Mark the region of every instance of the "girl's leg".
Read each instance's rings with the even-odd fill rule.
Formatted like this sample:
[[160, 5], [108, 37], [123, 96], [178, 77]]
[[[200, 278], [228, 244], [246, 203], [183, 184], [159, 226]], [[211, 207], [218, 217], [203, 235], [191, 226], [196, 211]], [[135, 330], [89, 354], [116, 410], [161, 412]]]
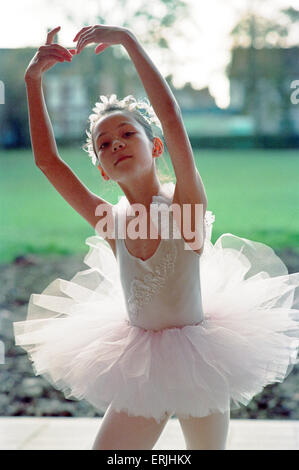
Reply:
[[171, 415], [166, 415], [164, 419], [159, 423], [153, 418], [147, 418], [139, 416], [128, 416], [128, 414], [122, 411], [120, 412], [115, 411], [110, 405], [106, 412], [92, 449], [93, 450], [151, 450], [154, 446], [163, 430], [168, 420]]
[[177, 415], [184, 435], [187, 450], [225, 450], [230, 418], [230, 409], [226, 413], [216, 413], [205, 417], [199, 418], [192, 417], [188, 418], [183, 418], [179, 415]]

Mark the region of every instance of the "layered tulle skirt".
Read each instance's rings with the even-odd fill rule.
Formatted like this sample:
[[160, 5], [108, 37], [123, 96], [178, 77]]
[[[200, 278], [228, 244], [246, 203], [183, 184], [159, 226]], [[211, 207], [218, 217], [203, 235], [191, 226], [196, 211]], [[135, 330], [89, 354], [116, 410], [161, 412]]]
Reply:
[[205, 318], [201, 324], [173, 327], [157, 331], [144, 329], [130, 324], [121, 287], [117, 262], [108, 244], [97, 235], [86, 239], [89, 251], [84, 260], [90, 269], [79, 272], [70, 280], [56, 279], [40, 294], [31, 294], [26, 322], [14, 322], [15, 342], [27, 351], [36, 374], [43, 375], [56, 388], [62, 390], [68, 399], [85, 399], [101, 412], [105, 411], [109, 404], [118, 411], [125, 411], [132, 416], [154, 417], [158, 422], [168, 413], [199, 417], [245, 405], [268, 384], [283, 381], [299, 361], [297, 357], [299, 346], [299, 273], [289, 274], [285, 265], [268, 245], [225, 233], [213, 244], [207, 240], [204, 251], [200, 258], [201, 291]]

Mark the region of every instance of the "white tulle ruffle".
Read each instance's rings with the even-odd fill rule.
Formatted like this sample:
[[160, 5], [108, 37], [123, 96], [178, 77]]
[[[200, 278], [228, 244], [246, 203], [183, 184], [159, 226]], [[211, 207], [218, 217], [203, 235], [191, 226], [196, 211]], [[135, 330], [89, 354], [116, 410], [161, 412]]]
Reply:
[[14, 323], [16, 343], [27, 351], [36, 373], [43, 375], [68, 398], [85, 399], [101, 411], [105, 411], [110, 402], [116, 410], [124, 410], [131, 415], [154, 417], [158, 422], [167, 411], [187, 416], [205, 416], [213, 412], [236, 408], [246, 404], [268, 384], [283, 381], [298, 361], [299, 335], [299, 273], [289, 274], [285, 265], [269, 246], [225, 232], [213, 245], [208, 234], [204, 251], [200, 258], [201, 288], [205, 321], [200, 324], [154, 331], [134, 326], [129, 323], [119, 277], [118, 266], [110, 247], [98, 235], [86, 239], [89, 251], [84, 260], [89, 268], [76, 274], [70, 281], [56, 279], [40, 295], [32, 294], [30, 298], [27, 321]]

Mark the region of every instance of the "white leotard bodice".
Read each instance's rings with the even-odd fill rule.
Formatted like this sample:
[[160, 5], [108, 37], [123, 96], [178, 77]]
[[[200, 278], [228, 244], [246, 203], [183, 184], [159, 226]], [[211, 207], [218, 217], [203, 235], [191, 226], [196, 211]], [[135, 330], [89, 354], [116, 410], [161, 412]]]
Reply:
[[[186, 244], [183, 238], [162, 238], [154, 254], [145, 261], [132, 255], [128, 250], [124, 238], [116, 237], [116, 255], [119, 267], [120, 277], [130, 323], [143, 328], [157, 330], [172, 327], [181, 327], [187, 325], [200, 323], [204, 319], [200, 287], [200, 255], [190, 249], [186, 249]], [[153, 204], [162, 202], [170, 205], [173, 200], [160, 195], [153, 197]], [[124, 208], [130, 204], [124, 196], [116, 206]], [[115, 210], [115, 216], [116, 234], [120, 218], [117, 216], [122, 210]], [[171, 220], [173, 215], [170, 211], [169, 215]]]

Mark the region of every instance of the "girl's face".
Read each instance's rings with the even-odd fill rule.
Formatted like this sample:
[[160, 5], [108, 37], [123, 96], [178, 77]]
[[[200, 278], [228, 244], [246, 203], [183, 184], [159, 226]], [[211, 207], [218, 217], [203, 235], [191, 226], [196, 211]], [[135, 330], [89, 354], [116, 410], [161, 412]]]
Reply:
[[131, 116], [129, 112], [116, 111], [104, 117], [98, 122], [93, 130], [92, 136], [99, 161], [99, 166], [105, 173], [111, 179], [118, 182], [126, 182], [128, 179], [141, 177], [144, 172], [149, 171], [153, 165], [153, 144], [147, 136], [143, 127]]

